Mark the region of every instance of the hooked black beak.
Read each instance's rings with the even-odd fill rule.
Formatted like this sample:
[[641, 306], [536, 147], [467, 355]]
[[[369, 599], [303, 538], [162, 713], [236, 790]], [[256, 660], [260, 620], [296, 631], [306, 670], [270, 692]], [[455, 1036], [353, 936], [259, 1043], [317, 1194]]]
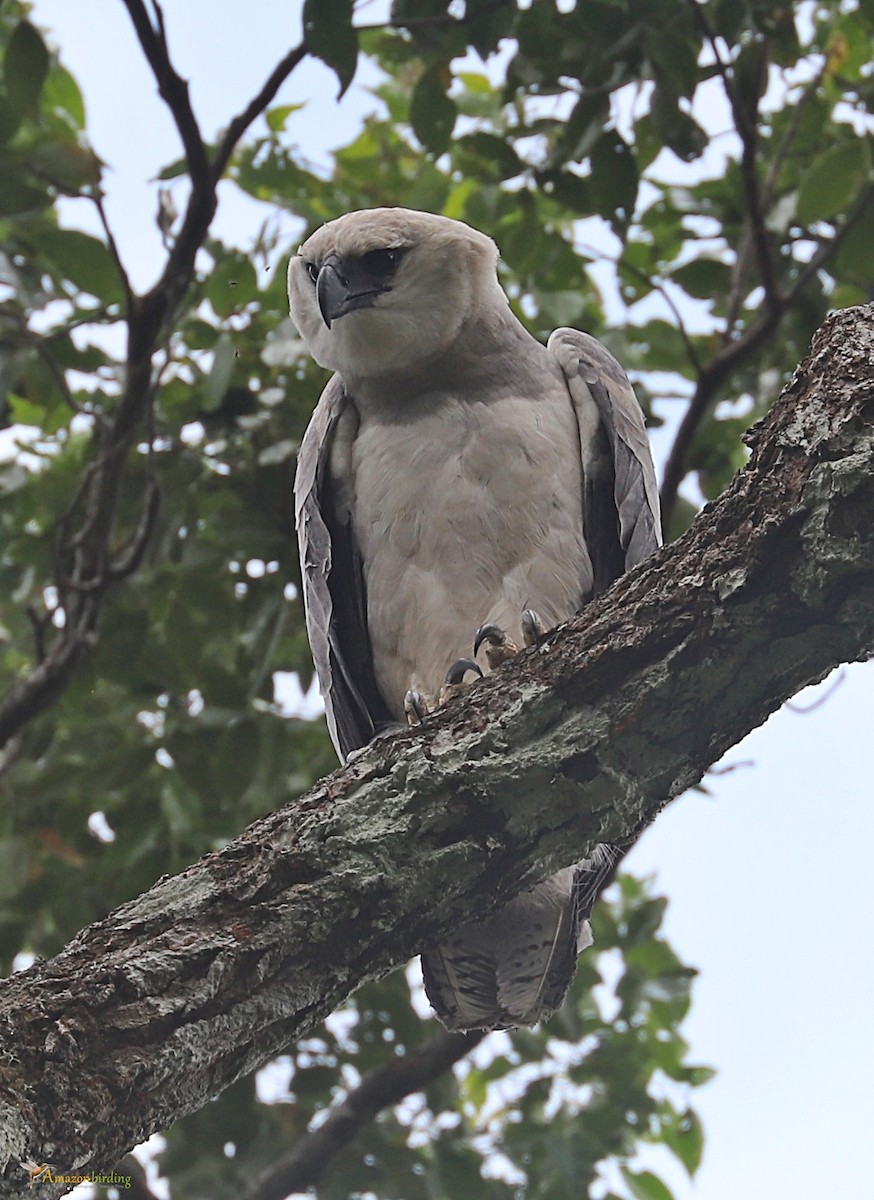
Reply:
[[325, 259], [320, 269], [316, 284], [317, 301], [325, 324], [330, 329], [333, 321], [353, 310], [372, 306], [376, 297], [385, 288], [374, 285], [373, 279], [365, 273], [356, 261], [347, 262], [335, 254]]

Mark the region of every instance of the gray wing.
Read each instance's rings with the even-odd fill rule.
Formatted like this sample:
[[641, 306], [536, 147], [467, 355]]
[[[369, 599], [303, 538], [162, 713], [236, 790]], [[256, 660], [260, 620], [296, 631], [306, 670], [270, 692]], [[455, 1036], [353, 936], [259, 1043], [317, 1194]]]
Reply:
[[[658, 484], [643, 415], [624, 369], [599, 341], [580, 331], [565, 328], [556, 330], [548, 341], [548, 350], [555, 355], [563, 371], [580, 425], [585, 486], [584, 503], [584, 534], [593, 569], [595, 593], [605, 590], [613, 581], [662, 545]], [[581, 951], [592, 944], [593, 936], [588, 919], [598, 897], [611, 880], [632, 842], [622, 847], [601, 844], [595, 847], [590, 858], [577, 864], [574, 891], [577, 949]]]
[[392, 720], [375, 679], [367, 620], [366, 595], [361, 560], [351, 520], [331, 471], [331, 451], [340, 418], [350, 414], [351, 404], [337, 375], [327, 385], [314, 412], [300, 448], [294, 490], [306, 623], [332, 740], [342, 761], [355, 749], [367, 744], [380, 729]]
[[625, 371], [604, 346], [587, 334], [564, 327], [553, 332], [546, 348], [555, 356], [564, 373], [581, 428], [581, 448], [585, 476], [584, 533], [594, 570], [595, 589], [598, 593], [662, 544], [658, 487], [643, 415]]

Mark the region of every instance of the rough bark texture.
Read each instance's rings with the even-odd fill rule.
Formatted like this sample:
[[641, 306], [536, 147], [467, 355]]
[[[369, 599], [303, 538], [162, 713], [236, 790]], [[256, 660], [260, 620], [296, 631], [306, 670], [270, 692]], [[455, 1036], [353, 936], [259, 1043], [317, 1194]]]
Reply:
[[780, 401], [755, 434], [752, 460], [719, 501], [707, 507], [686, 536], [625, 577], [574, 621], [415, 730], [384, 739], [288, 807], [257, 822], [234, 842], [83, 931], [59, 956], [6, 980], [0, 991], [0, 1197], [25, 1193], [21, 1158], [48, 1162], [67, 1172], [109, 1168], [130, 1146], [190, 1111], [288, 1045], [365, 979], [383, 974], [443, 934], [460, 918], [505, 898], [521, 885], [580, 858], [594, 841], [628, 839], [788, 697], [841, 662], [866, 658], [874, 645], [874, 305], [830, 317]]

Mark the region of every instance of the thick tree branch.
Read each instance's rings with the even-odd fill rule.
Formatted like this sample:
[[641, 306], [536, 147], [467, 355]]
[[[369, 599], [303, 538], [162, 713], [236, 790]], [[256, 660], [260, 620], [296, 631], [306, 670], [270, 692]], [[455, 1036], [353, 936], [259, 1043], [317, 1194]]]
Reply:
[[444, 934], [455, 922], [503, 901], [519, 887], [579, 858], [596, 841], [625, 842], [784, 700], [841, 662], [866, 658], [874, 642], [874, 305], [830, 317], [783, 396], [757, 431], [751, 461], [719, 501], [707, 507], [684, 537], [629, 574], [567, 626], [428, 720], [423, 729], [386, 738], [291, 804], [257, 822], [235, 841], [83, 931], [59, 956], [5, 980], [0, 989], [0, 1197], [19, 1194], [23, 1157], [78, 1169], [104, 1167], [149, 1133], [204, 1105], [211, 1096], [286, 1047], [363, 981], [383, 974]]
[[350, 1090], [323, 1122], [304, 1137], [287, 1154], [275, 1161], [241, 1200], [282, 1200], [291, 1193], [304, 1191], [319, 1179], [332, 1160], [380, 1112], [432, 1083], [476, 1046], [485, 1036], [484, 1032], [462, 1034], [442, 1030], [424, 1043], [398, 1058], [393, 1058], [368, 1072], [357, 1087]]

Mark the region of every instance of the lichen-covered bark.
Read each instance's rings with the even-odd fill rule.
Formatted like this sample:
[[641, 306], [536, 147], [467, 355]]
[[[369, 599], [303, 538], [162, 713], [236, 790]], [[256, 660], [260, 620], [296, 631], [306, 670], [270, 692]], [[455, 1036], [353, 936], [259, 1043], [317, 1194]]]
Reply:
[[297, 801], [255, 824], [234, 842], [83, 931], [59, 956], [5, 981], [0, 996], [0, 1196], [23, 1194], [27, 1182], [17, 1163], [26, 1156], [71, 1172], [108, 1168], [128, 1147], [192, 1109], [287, 1045], [363, 980], [384, 973], [468, 915], [511, 894], [521, 884], [580, 857], [594, 840], [627, 840], [782, 701], [841, 662], [867, 657], [874, 644], [874, 305], [831, 317], [783, 396], [756, 434], [751, 462], [718, 502], [707, 507], [687, 536], [632, 572], [574, 621], [414, 731], [384, 739]]

